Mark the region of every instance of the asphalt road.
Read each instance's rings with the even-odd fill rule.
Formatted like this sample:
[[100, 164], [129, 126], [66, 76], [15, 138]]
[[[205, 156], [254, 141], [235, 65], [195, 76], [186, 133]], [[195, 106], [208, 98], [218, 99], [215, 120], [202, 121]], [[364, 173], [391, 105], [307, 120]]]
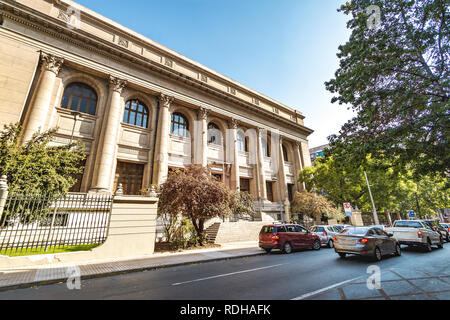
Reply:
[[163, 300], [287, 300], [303, 297], [326, 288], [360, 277], [366, 279], [371, 275], [367, 273], [368, 267], [375, 264], [383, 270], [397, 269], [406, 271], [416, 269], [434, 271], [433, 267], [439, 266], [440, 270], [450, 270], [450, 242], [442, 249], [435, 249], [429, 254], [417, 249], [404, 248], [401, 257], [386, 257], [380, 262], [376, 263], [370, 260], [354, 256], [350, 256], [345, 259], [340, 259], [333, 249], [323, 248], [319, 251], [299, 251], [287, 256], [276, 251], [268, 255], [170, 268], [81, 281], [81, 290], [68, 290], [66, 283], [59, 284], [0, 292], [0, 299], [140, 299]]

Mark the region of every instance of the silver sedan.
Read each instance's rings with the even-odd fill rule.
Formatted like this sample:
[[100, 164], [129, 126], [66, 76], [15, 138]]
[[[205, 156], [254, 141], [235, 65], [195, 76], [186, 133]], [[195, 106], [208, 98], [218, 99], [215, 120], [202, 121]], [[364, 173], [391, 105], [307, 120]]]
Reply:
[[335, 252], [338, 253], [341, 258], [345, 258], [347, 254], [351, 254], [372, 257], [375, 261], [380, 261], [384, 255], [389, 255], [393, 254], [397, 256], [401, 256], [401, 248], [399, 244], [392, 234], [389, 234], [377, 227], [350, 227], [342, 230], [339, 234], [334, 237], [334, 244]]

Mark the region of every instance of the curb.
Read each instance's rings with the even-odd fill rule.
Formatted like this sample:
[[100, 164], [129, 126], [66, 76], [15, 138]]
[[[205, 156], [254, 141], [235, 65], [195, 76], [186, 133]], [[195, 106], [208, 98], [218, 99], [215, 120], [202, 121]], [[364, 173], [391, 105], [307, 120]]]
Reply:
[[[218, 258], [214, 258], [196, 261], [176, 263], [157, 266], [153, 266], [136, 268], [119, 271], [114, 271], [103, 273], [94, 274], [88, 275], [83, 275], [79, 278], [82, 280], [85, 280], [108, 277], [112, 276], [135, 273], [149, 271], [157, 270], [180, 266], [201, 264], [206, 263], [220, 261], [232, 260], [249, 257], [267, 255], [263, 252], [261, 253], [257, 253], [228, 257]], [[10, 291], [11, 290], [31, 288], [37, 286], [42, 286], [56, 284], [66, 282], [68, 278], [60, 278], [58, 279], [44, 280], [13, 285], [0, 287], [0, 292]]]

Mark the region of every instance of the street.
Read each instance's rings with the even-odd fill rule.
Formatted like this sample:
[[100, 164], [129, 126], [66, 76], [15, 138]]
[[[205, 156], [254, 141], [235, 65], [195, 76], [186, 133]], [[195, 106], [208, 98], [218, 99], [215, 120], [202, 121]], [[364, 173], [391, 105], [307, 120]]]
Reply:
[[[417, 249], [403, 248], [402, 257], [386, 257], [379, 263], [351, 255], [345, 259], [340, 259], [333, 249], [323, 248], [319, 251], [300, 251], [287, 255], [277, 252], [267, 255], [156, 270], [81, 281], [81, 290], [68, 290], [66, 283], [0, 292], [0, 299], [114, 299], [191, 300], [260, 300], [347, 299], [450, 299], [450, 244], [446, 244], [443, 249], [434, 249], [430, 254]], [[377, 265], [381, 270], [381, 288], [372, 290], [367, 289], [367, 278], [372, 275], [367, 272], [370, 265]]]

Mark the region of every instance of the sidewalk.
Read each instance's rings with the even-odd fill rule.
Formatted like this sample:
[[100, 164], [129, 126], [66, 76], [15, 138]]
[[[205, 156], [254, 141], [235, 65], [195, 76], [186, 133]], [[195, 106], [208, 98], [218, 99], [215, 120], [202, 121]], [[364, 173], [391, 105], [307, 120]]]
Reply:
[[83, 279], [89, 279], [127, 273], [151, 270], [176, 266], [232, 259], [254, 256], [265, 254], [258, 246], [258, 242], [236, 242], [232, 243], [222, 244], [220, 248], [199, 249], [173, 253], [169, 252], [137, 257], [128, 257], [124, 259], [114, 259], [90, 261], [79, 265], [69, 264], [55, 264], [36, 266], [18, 269], [4, 269], [0, 270], [0, 291], [64, 282], [70, 277], [79, 276]]

